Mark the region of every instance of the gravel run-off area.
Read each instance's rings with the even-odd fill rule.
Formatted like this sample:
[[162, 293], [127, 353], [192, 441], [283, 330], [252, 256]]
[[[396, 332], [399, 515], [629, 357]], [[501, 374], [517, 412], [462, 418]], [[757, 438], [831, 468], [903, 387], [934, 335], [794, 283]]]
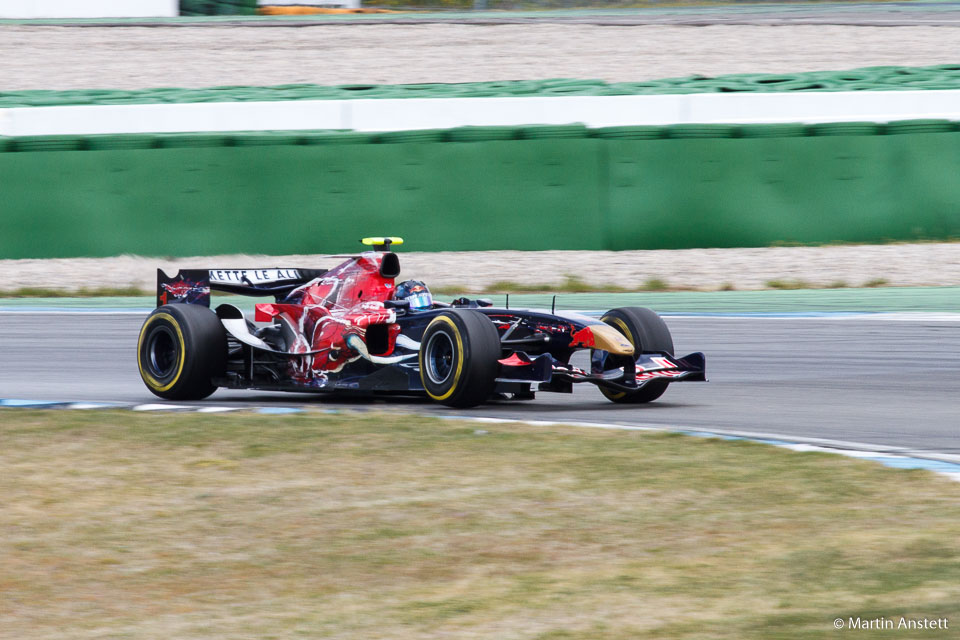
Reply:
[[[877, 285], [882, 281], [890, 286], [960, 285], [960, 243], [932, 243], [922, 244], [854, 245], [815, 247], [783, 247], [740, 249], [706, 249], [609, 252], [597, 251], [551, 251], [533, 252], [511, 251], [415, 253], [401, 253], [402, 278], [419, 278], [434, 287], [461, 287], [466, 292], [480, 292], [494, 283], [503, 281], [561, 286], [567, 276], [574, 276], [597, 287], [609, 285], [641, 290], [650, 280], [662, 280], [669, 288], [703, 290], [733, 289], [748, 290], [768, 288], [772, 280], [821, 287]], [[156, 268], [162, 268], [172, 276], [178, 268], [331, 267], [344, 260], [342, 256], [332, 257], [322, 255], [260, 256], [235, 255], [176, 259], [127, 256], [100, 259], [0, 260], [4, 288], [41, 287], [64, 289], [135, 286], [150, 292], [156, 287]]]
[[956, 62], [960, 59], [960, 28], [939, 27], [769, 26], [724, 25], [702, 26], [608, 26], [545, 24], [501, 25], [378, 25], [305, 26], [301, 28], [251, 27], [128, 28], [0, 26], [0, 92], [20, 89], [143, 88], [164, 86], [267, 85], [294, 83], [341, 84], [391, 84], [568, 78], [596, 78], [613, 82], [685, 76], [759, 72], [782, 73], [887, 65], [920, 66]]
[[[758, 72], [780, 73], [887, 65], [930, 65], [959, 61], [960, 29], [938, 27], [764, 26], [606, 26], [539, 24], [482, 26], [454, 25], [363, 25], [292, 28], [253, 27], [125, 28], [0, 26], [0, 91], [39, 89], [186, 87], [237, 85], [457, 82], [568, 77], [626, 81], [679, 76]], [[591, 283], [636, 287], [658, 278], [673, 287], [759, 289], [772, 280], [801, 280], [820, 287], [844, 283], [856, 287], [882, 278], [892, 285], [960, 285], [960, 243], [614, 252], [494, 252], [404, 254], [405, 274], [436, 284], [479, 290], [497, 280], [558, 284], [570, 273]], [[329, 266], [337, 261], [320, 256], [228, 256], [166, 260], [122, 256], [104, 259], [46, 260], [0, 260], [5, 289], [39, 285], [67, 289], [133, 285], [152, 290], [156, 266]]]

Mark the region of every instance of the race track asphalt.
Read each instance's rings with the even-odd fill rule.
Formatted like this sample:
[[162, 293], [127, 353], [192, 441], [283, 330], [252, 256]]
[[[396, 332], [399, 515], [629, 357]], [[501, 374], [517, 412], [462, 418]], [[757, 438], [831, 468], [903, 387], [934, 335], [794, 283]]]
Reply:
[[[580, 385], [572, 395], [542, 393], [531, 402], [503, 402], [465, 411], [461, 415], [531, 420], [582, 421], [765, 433], [797, 438], [821, 438], [903, 448], [917, 452], [960, 453], [957, 430], [960, 425], [960, 316], [881, 319], [869, 314], [825, 318], [741, 317], [667, 317], [678, 352], [705, 351], [710, 382], [674, 384], [660, 401], [645, 406], [620, 406], [607, 402], [593, 386]], [[135, 361], [135, 345], [143, 314], [41, 313], [0, 313], [0, 397], [64, 401], [114, 401], [128, 403], [158, 402], [140, 382]], [[320, 396], [220, 390], [202, 404], [222, 406], [304, 406], [414, 412], [429, 415], [451, 415], [458, 412], [424, 401], [404, 400], [368, 402], [346, 401]]]

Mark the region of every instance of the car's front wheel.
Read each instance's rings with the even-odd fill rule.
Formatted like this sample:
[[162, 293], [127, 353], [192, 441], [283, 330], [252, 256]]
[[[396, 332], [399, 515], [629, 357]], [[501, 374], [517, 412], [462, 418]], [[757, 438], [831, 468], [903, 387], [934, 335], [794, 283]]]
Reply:
[[226, 332], [216, 315], [207, 307], [188, 304], [169, 304], [157, 308], [148, 316], [141, 329], [137, 346], [138, 364], [141, 377], [150, 391], [161, 398], [173, 400], [200, 400], [212, 394], [217, 388], [212, 379], [224, 373], [227, 354], [227, 343]]
[[[625, 307], [611, 310], [602, 316], [602, 321], [612, 326], [621, 333], [634, 345], [635, 355], [643, 351], [660, 351], [673, 355], [674, 347], [670, 331], [660, 316], [650, 309], [637, 307]], [[643, 385], [640, 389], [630, 392], [612, 390], [601, 387], [600, 391], [608, 399], [617, 403], [648, 403], [662, 396], [670, 382], [666, 380], [652, 380]], [[605, 363], [605, 369], [619, 368], [629, 363], [630, 356], [608, 356]]]
[[421, 339], [419, 362], [421, 381], [429, 397], [438, 402], [452, 407], [467, 408], [483, 403], [494, 391], [501, 352], [499, 335], [495, 326], [484, 314], [471, 310], [460, 309], [445, 311], [435, 317], [426, 328]]

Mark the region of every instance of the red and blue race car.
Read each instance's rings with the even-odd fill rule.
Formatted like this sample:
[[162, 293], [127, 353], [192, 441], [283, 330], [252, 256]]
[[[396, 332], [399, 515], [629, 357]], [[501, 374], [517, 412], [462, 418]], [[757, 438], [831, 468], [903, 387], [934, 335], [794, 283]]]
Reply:
[[[628, 307], [609, 310], [599, 319], [572, 312], [494, 307], [488, 300], [460, 298], [450, 303], [435, 302], [425, 284], [416, 281], [394, 282], [400, 272], [399, 256], [390, 247], [402, 243], [401, 238], [367, 238], [362, 241], [371, 248], [328, 270], [291, 268], [181, 270], [173, 278], [158, 269], [158, 305], [141, 326], [137, 350], [139, 372], [149, 390], [163, 399], [198, 401], [220, 388], [364, 394], [423, 395], [451, 407], [472, 407], [494, 397], [533, 398], [536, 392], [571, 393], [574, 383], [594, 383], [605, 397], [617, 403], [645, 403], [659, 398], [673, 381], [705, 381], [705, 358], [701, 352], [675, 358], [671, 334], [661, 318], [647, 308]], [[211, 290], [273, 299], [256, 305], [252, 320], [234, 305], [222, 304], [210, 310]], [[579, 350], [590, 350], [589, 370], [570, 364], [571, 356]]]

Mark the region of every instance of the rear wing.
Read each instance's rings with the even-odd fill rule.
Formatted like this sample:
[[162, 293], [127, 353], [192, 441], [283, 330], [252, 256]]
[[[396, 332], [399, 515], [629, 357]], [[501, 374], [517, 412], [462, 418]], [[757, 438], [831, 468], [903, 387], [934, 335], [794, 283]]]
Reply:
[[280, 268], [247, 268], [243, 269], [180, 269], [175, 276], [169, 276], [161, 269], [157, 269], [157, 306], [173, 303], [183, 303], [210, 306], [210, 295], [212, 290], [248, 296], [274, 296], [278, 302], [294, 289], [322, 276], [328, 270], [322, 269]]

